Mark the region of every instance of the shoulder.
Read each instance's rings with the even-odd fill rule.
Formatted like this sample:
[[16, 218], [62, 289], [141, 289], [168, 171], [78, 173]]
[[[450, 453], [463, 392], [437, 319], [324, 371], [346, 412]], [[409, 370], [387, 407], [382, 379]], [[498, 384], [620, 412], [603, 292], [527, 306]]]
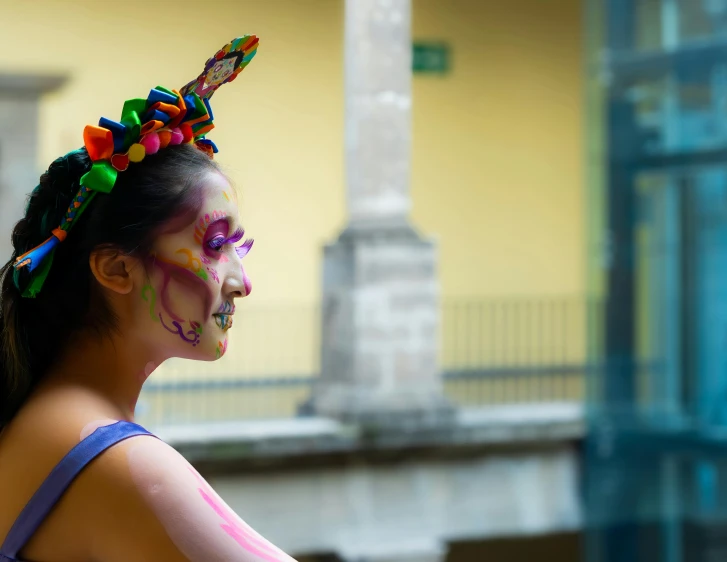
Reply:
[[[155, 442], [152, 452], [168, 447], [151, 436], [137, 436], [122, 441], [105, 450], [82, 470], [69, 486], [22, 551], [24, 557], [30, 559], [54, 559], [60, 556], [69, 559], [91, 559], [107, 562], [126, 560], [167, 560], [171, 562], [187, 560], [170, 539], [153, 512], [145, 502], [130, 473], [126, 453], [137, 443]], [[0, 497], [4, 498], [4, 509], [0, 511], [0, 540], [5, 535], [25, 505], [62, 458], [98, 427], [119, 421], [108, 418], [103, 407], [90, 395], [72, 390], [33, 397], [0, 436]], [[151, 462], [160, 456], [150, 455]]]
[[[175, 542], [176, 531], [167, 524], [178, 520], [168, 503], [178, 503], [182, 490], [193, 482], [191, 473], [187, 476], [190, 468], [186, 460], [169, 446], [150, 435], [140, 435], [125, 439], [106, 450], [86, 468], [79, 478], [75, 491], [76, 499], [84, 505], [88, 516], [90, 536], [94, 536], [93, 558], [106, 562], [129, 560], [188, 560]], [[188, 532], [180, 524], [180, 533]]]
[[90, 466], [84, 484], [89, 503], [93, 503], [95, 534], [101, 547], [94, 557], [105, 562], [128, 560], [224, 560], [244, 562], [264, 560], [284, 562], [293, 560], [261, 536], [234, 513], [184, 457], [170, 446], [153, 436], [136, 436], [125, 440], [112, 447]]

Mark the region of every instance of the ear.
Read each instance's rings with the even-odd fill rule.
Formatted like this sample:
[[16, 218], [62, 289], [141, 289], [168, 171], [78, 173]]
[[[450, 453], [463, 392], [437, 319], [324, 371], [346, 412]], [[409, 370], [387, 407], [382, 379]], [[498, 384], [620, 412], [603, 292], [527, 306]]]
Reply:
[[128, 294], [133, 290], [134, 282], [131, 272], [138, 260], [115, 249], [101, 249], [92, 251], [89, 260], [89, 264], [91, 271], [98, 282], [104, 287], [118, 294]]

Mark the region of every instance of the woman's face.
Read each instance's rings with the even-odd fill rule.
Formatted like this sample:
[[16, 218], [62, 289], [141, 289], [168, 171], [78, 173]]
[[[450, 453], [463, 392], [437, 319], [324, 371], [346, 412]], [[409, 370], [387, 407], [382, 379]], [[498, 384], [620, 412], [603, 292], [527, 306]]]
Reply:
[[226, 58], [215, 63], [215, 64], [209, 73], [206, 81], [206, 85], [218, 85], [228, 78], [234, 71], [236, 58]]
[[147, 332], [146, 341], [163, 353], [164, 357], [176, 357], [201, 360], [214, 360], [220, 358], [227, 350], [228, 330], [232, 327], [236, 299], [247, 296], [251, 290], [251, 284], [243, 269], [242, 259], [249, 249], [249, 244], [244, 243], [235, 194], [224, 176], [216, 172], [210, 172], [204, 182], [204, 200], [190, 224], [188, 214], [183, 221], [170, 220], [170, 227], [155, 240], [152, 253], [146, 259], [146, 283], [141, 289], [139, 312], [143, 317], [142, 328]]

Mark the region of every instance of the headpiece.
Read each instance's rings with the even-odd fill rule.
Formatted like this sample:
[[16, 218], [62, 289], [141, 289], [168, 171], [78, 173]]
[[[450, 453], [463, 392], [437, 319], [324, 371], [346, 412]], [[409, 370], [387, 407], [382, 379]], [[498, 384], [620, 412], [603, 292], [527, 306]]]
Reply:
[[147, 98], [128, 99], [124, 104], [119, 122], [102, 117], [97, 126], [86, 125], [83, 136], [85, 147], [93, 163], [91, 168], [80, 180], [80, 188], [71, 202], [61, 223], [46, 241], [16, 259], [14, 277], [17, 287], [19, 271], [25, 267], [32, 277], [22, 296], [34, 298], [41, 289], [50, 269], [55, 249], [64, 240], [75, 223], [98, 193], [110, 193], [115, 184], [118, 173], [126, 170], [131, 163], [136, 163], [170, 145], [192, 143], [211, 157], [218, 151], [214, 143], [205, 136], [214, 128], [212, 111], [209, 100], [220, 85], [233, 81], [256, 54], [259, 39], [251, 34], [234, 39], [207, 61], [201, 74], [178, 91], [158, 86], [151, 90]]

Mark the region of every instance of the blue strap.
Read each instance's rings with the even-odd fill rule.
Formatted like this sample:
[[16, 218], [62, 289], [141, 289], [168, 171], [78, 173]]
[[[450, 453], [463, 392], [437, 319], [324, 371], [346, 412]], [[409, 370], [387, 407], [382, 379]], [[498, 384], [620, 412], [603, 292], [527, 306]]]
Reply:
[[100, 427], [74, 447], [54, 468], [26, 505], [14, 523], [0, 549], [0, 560], [7, 559], [14, 560], [18, 553], [25, 545], [36, 531], [69, 486], [87, 464], [108, 448], [130, 437], [141, 435], [153, 435], [141, 426], [130, 422], [120, 421], [110, 425]]

